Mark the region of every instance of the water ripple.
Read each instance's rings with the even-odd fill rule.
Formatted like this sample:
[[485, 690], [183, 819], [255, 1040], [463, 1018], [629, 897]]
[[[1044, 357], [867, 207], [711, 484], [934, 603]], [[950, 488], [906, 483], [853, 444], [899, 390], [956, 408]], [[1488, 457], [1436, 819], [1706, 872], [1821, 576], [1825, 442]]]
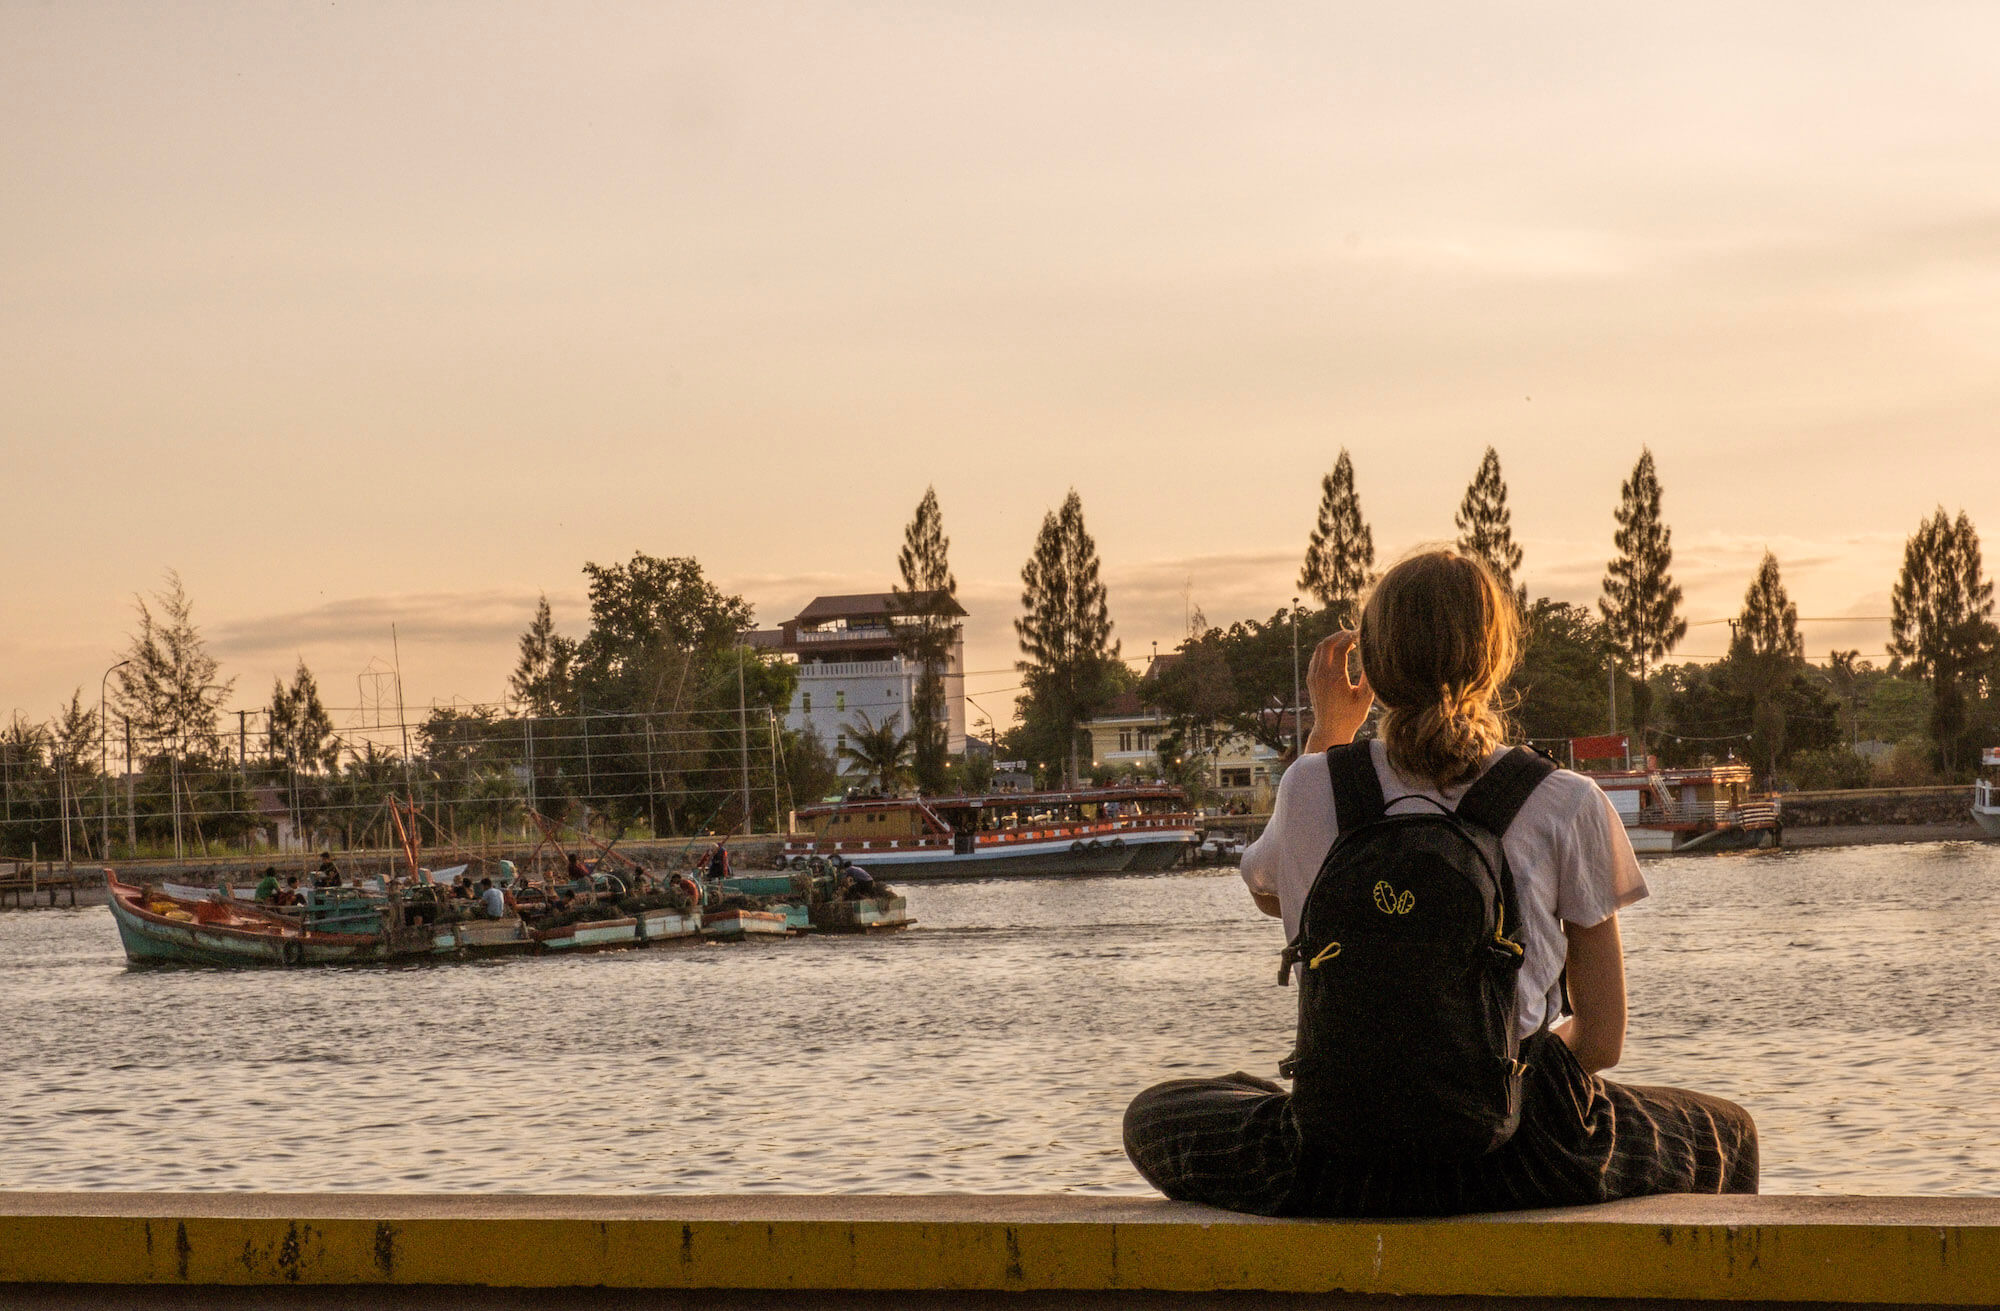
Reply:
[[[1270, 1074], [1289, 1046], [1294, 993], [1273, 986], [1279, 930], [1250, 906], [1231, 871], [1129, 878], [917, 886], [909, 890], [923, 928], [887, 939], [755, 943], [484, 964], [289, 972], [127, 971], [104, 909], [0, 915], [0, 970], [13, 1019], [0, 1055], [0, 1188], [396, 1191], [1148, 1192], [1119, 1151], [1119, 1121], [1130, 1094], [1163, 1077], [1240, 1069]], [[1749, 1105], [1763, 1130], [1766, 1189], [1779, 1192], [2000, 1193], [2000, 846], [1934, 845], [1669, 859], [1646, 866], [1655, 895], [1625, 917], [1633, 1020], [1621, 1078], [1705, 1088]]]

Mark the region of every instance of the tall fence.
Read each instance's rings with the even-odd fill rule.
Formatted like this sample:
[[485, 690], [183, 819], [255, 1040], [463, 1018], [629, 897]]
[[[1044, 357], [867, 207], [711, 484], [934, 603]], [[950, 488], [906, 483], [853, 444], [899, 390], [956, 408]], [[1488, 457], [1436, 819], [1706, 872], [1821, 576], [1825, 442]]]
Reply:
[[239, 717], [237, 734], [218, 734], [203, 750], [122, 737], [116, 724], [100, 759], [70, 759], [50, 750], [0, 746], [0, 855], [100, 859], [118, 855], [240, 851], [318, 842], [354, 846], [385, 838], [384, 800], [393, 795], [418, 801], [446, 836], [485, 840], [527, 834], [532, 810], [575, 818], [586, 813], [605, 829], [668, 836], [708, 832], [776, 832], [787, 813], [825, 788], [826, 761], [764, 707], [705, 711], [585, 712], [562, 716], [502, 716], [478, 709], [434, 711], [420, 722], [381, 721], [336, 732], [315, 760], [284, 760]]

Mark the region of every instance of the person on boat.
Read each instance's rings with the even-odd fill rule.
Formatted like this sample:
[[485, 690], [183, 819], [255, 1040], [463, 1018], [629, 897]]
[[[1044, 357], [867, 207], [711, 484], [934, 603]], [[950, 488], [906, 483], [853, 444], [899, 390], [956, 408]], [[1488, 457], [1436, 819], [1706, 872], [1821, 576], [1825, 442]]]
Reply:
[[298, 875], [286, 876], [285, 885], [272, 896], [272, 904], [276, 906], [295, 906], [303, 903], [304, 897], [300, 887], [300, 879]]
[[[1126, 1110], [1123, 1146], [1140, 1174], [1167, 1196], [1256, 1214], [1330, 1216], [1447, 1214], [1590, 1203], [1659, 1192], [1750, 1193], [1758, 1189], [1758, 1138], [1750, 1115], [1727, 1100], [1679, 1089], [1620, 1085], [1600, 1076], [1621, 1057], [1628, 1012], [1618, 912], [1648, 894], [1629, 842], [1609, 800], [1589, 780], [1505, 747], [1496, 702], [1520, 650], [1517, 603], [1479, 559], [1453, 548], [1419, 551], [1391, 568], [1367, 594], [1357, 632], [1336, 632], [1314, 650], [1309, 681], [1315, 722], [1305, 752], [1284, 774], [1268, 828], [1241, 858], [1241, 874], [1259, 910], [1283, 919], [1302, 992], [1310, 970], [1326, 966], [1301, 1014], [1292, 1089], [1246, 1074], [1170, 1081], [1142, 1092]], [[1515, 893], [1512, 913], [1460, 891], [1456, 903], [1512, 931], [1470, 946], [1498, 1005], [1511, 1005], [1517, 1063], [1488, 1074], [1433, 1047], [1397, 1046], [1413, 1026], [1431, 1030], [1440, 1012], [1351, 1014], [1344, 989], [1442, 947], [1396, 930], [1417, 901], [1385, 879], [1346, 864], [1353, 852], [1389, 852], [1380, 869], [1430, 869], [1405, 835], [1421, 829], [1448, 851], [1485, 818], [1503, 856], [1499, 889]], [[1435, 1092], [1478, 1084], [1491, 1136], [1440, 1146], [1460, 1109]], [[1351, 951], [1343, 964], [1338, 939], [1306, 940], [1300, 926], [1346, 923]], [[1396, 816], [1455, 811], [1478, 790], [1478, 803], [1448, 824], [1396, 824]], [[1378, 740], [1349, 745], [1377, 698], [1384, 708]], [[1511, 1036], [1504, 1027], [1487, 1036], [1481, 1059]], [[1307, 899], [1325, 862], [1328, 893]], [[1347, 657], [1358, 645], [1363, 676], [1351, 677]], [[1376, 1130], [1401, 1118], [1399, 1138]], [[1407, 1090], [1403, 1106], [1382, 1089]], [[1332, 846], [1350, 828], [1356, 842]]]
[[709, 859], [707, 871], [707, 876], [712, 882], [730, 877], [730, 859], [726, 846], [719, 842], [715, 847]]
[[342, 879], [341, 872], [331, 856], [331, 852], [328, 850], [321, 853], [321, 861], [317, 869], [313, 886], [326, 889], [337, 888], [341, 885]]
[[498, 919], [503, 918], [514, 909], [512, 899], [501, 889], [495, 886], [490, 877], [483, 877], [478, 883], [478, 909], [485, 918]]
[[566, 872], [569, 880], [573, 886], [586, 889], [591, 886], [591, 870], [584, 864], [578, 852], [568, 853]]
[[253, 897], [255, 901], [261, 904], [270, 904], [275, 902], [279, 894], [279, 881], [277, 872], [274, 866], [268, 866], [254, 889]]
[[860, 900], [874, 895], [876, 886], [874, 878], [865, 868], [836, 857], [843, 862], [835, 896], [839, 900]]

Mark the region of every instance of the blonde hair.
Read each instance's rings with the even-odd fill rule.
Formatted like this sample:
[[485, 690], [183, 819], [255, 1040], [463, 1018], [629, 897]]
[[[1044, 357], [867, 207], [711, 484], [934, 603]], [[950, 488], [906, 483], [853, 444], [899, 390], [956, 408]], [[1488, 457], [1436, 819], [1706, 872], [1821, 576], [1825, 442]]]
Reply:
[[1506, 726], [1496, 702], [1520, 655], [1520, 615], [1514, 598], [1481, 559], [1453, 547], [1421, 549], [1395, 564], [1372, 587], [1363, 602], [1358, 643], [1363, 671], [1384, 711], [1380, 728], [1391, 764], [1405, 774], [1441, 788], [1473, 778], [1487, 754], [1505, 741]]

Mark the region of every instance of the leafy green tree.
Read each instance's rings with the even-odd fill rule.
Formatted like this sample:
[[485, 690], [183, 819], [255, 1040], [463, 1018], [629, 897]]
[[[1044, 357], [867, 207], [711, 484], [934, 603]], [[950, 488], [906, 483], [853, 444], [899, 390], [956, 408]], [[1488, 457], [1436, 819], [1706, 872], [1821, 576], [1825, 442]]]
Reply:
[[688, 657], [729, 649], [750, 625], [753, 610], [743, 598], [724, 594], [704, 577], [699, 563], [690, 557], [659, 559], [636, 551], [629, 563], [605, 566], [586, 562], [592, 628], [579, 646], [576, 659], [578, 691], [596, 705], [634, 705], [654, 701], [662, 692], [663, 675], [680, 672]]
[[1683, 594], [1668, 572], [1672, 561], [1671, 532], [1661, 519], [1662, 492], [1650, 450], [1644, 448], [1630, 478], [1622, 484], [1614, 544], [1619, 554], [1607, 564], [1599, 606], [1610, 637], [1629, 667], [1636, 667], [1638, 677], [1634, 687], [1634, 723], [1637, 736], [1643, 741], [1649, 712], [1648, 670], [1685, 636], [1687, 621], [1677, 613]]
[[1126, 675], [1112, 631], [1096, 546], [1085, 527], [1080, 497], [1072, 488], [1060, 510], [1046, 514], [1032, 554], [1022, 570], [1024, 615], [1014, 621], [1024, 659], [1017, 662], [1027, 690], [1023, 718], [1067, 749], [1049, 759], [1068, 759], [1067, 778], [1073, 781], [1080, 777], [1077, 731], [1117, 694]]
[[1889, 648], [1900, 672], [1929, 684], [1933, 699], [1929, 733], [1946, 773], [1955, 774], [1963, 758], [1971, 708], [1968, 693], [1994, 660], [2000, 637], [1993, 622], [1993, 587], [1983, 576], [1980, 546], [1975, 529], [1962, 510], [1953, 521], [1940, 506], [1907, 541], [1903, 566], [1892, 593], [1892, 636]]
[[1322, 498], [1297, 585], [1311, 594], [1337, 619], [1337, 627], [1352, 627], [1357, 617], [1358, 599], [1371, 581], [1375, 555], [1372, 533], [1362, 518], [1351, 457], [1343, 447], [1333, 470], [1322, 478]]
[[583, 800], [618, 827], [645, 815], [670, 831], [701, 831], [729, 818], [744, 827], [741, 762], [748, 757], [752, 807], [770, 798], [770, 722], [788, 706], [796, 674], [789, 665], [767, 663], [745, 649], [741, 640], [753, 617], [750, 604], [713, 586], [694, 558], [657, 558], [636, 551], [628, 563], [586, 566], [592, 623], [570, 663], [573, 695], [569, 716], [533, 723], [537, 799], [567, 796]]
[[[1690, 662], [1664, 666], [1654, 674], [1651, 691], [1664, 710], [1664, 722], [1653, 750], [1669, 766], [1691, 765], [1728, 756], [1751, 758], [1760, 749], [1756, 701], [1727, 658], [1705, 667]], [[1780, 776], [1795, 753], [1823, 750], [1841, 741], [1840, 709], [1823, 681], [1801, 667], [1796, 668], [1782, 686], [1769, 693], [1787, 729], [1770, 770]]]
[[1606, 718], [1605, 665], [1612, 645], [1605, 627], [1587, 608], [1540, 597], [1524, 614], [1522, 658], [1510, 682], [1512, 713], [1521, 735], [1533, 741], [1552, 742], [1601, 732]]
[[1460, 549], [1485, 561], [1504, 586], [1525, 609], [1525, 588], [1518, 585], [1516, 577], [1523, 560], [1523, 551], [1514, 541], [1511, 529], [1511, 512], [1496, 450], [1489, 445], [1453, 519], [1459, 532], [1457, 543]]
[[793, 808], [814, 803], [832, 796], [838, 789], [838, 765], [815, 730], [809, 726], [803, 732], [786, 730], [781, 739], [782, 760], [785, 769], [784, 786]]
[[857, 712], [854, 722], [842, 725], [847, 740], [837, 753], [841, 761], [855, 765], [863, 776], [872, 780], [886, 793], [895, 794], [913, 777], [909, 764], [913, 746], [913, 733], [899, 731], [900, 714], [893, 712], [878, 726], [866, 712]]
[[514, 697], [528, 713], [537, 716], [553, 716], [571, 713], [574, 701], [572, 668], [576, 655], [576, 642], [555, 631], [550, 605], [544, 593], [540, 598], [534, 619], [519, 641], [520, 655], [510, 681], [510, 689]]
[[1857, 666], [1854, 705], [1855, 732], [1859, 740], [1888, 743], [1927, 741], [1927, 729], [1932, 713], [1932, 695], [1928, 685], [1863, 661]]
[[1768, 784], [1776, 775], [1779, 758], [1785, 747], [1787, 719], [1782, 695], [1804, 667], [1803, 644], [1797, 629], [1797, 609], [1786, 593], [1775, 556], [1766, 549], [1757, 574], [1746, 592], [1743, 609], [1736, 623], [1726, 670], [1738, 688], [1751, 699], [1752, 721], [1751, 755], [1760, 764]]
[[893, 589], [895, 631], [903, 656], [919, 665], [919, 675], [911, 706], [915, 774], [920, 791], [934, 793], [946, 787], [949, 731], [944, 677], [963, 612], [955, 600], [957, 583], [948, 562], [949, 539], [943, 534], [941, 514], [934, 487], [928, 487], [907, 528], [898, 561], [901, 585]]
[[1207, 631], [1181, 644], [1179, 659], [1142, 683], [1141, 697], [1164, 714], [1170, 731], [1162, 743], [1163, 761], [1172, 756], [1198, 761], [1227, 739], [1239, 737], [1288, 755], [1296, 745], [1290, 707], [1293, 703], [1295, 665], [1301, 671], [1318, 641], [1341, 627], [1336, 610], [1280, 610], [1266, 621], [1249, 620]]

